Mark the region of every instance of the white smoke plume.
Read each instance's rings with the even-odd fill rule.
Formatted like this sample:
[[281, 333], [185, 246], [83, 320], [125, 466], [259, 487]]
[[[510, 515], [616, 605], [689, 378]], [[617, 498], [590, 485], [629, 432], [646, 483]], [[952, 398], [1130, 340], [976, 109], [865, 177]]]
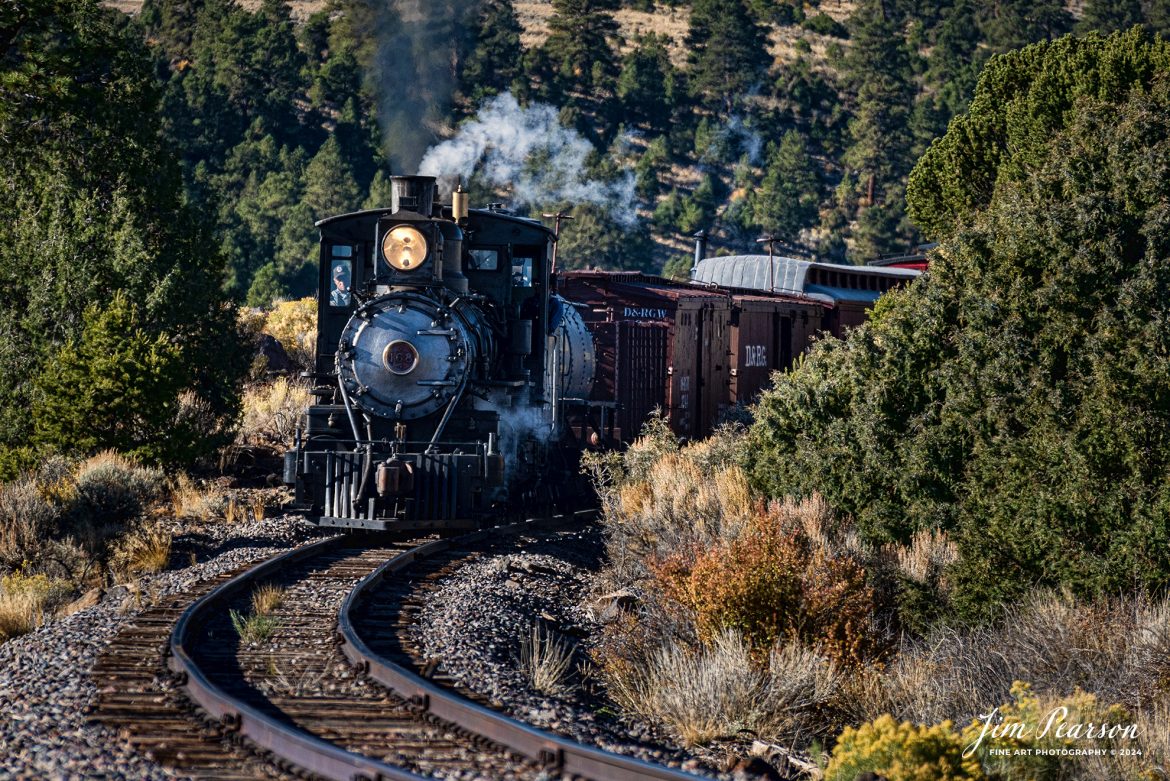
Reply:
[[627, 229], [637, 221], [633, 171], [628, 171], [615, 182], [607, 182], [588, 178], [585, 172], [586, 159], [593, 150], [592, 145], [576, 131], [561, 125], [554, 107], [542, 103], [521, 107], [515, 97], [506, 92], [486, 102], [476, 117], [463, 125], [455, 137], [429, 148], [420, 163], [419, 174], [446, 178], [461, 177], [467, 180], [474, 174], [494, 188], [510, 188], [514, 201], [525, 206], [547, 205], [559, 202], [589, 203], [604, 208], [615, 221]]

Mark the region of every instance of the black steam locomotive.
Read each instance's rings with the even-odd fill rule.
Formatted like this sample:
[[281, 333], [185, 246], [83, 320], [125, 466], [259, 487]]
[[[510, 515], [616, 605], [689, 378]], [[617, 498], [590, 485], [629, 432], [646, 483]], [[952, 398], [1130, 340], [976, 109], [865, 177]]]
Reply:
[[543, 224], [495, 208], [468, 210], [466, 194], [457, 189], [449, 207], [436, 203], [434, 177], [393, 177], [392, 207], [337, 216], [316, 223], [320, 231], [320, 287], [313, 403], [285, 463], [285, 478], [320, 525], [374, 529], [468, 527], [506, 509], [553, 498], [554, 488], [575, 471], [558, 445], [564, 434], [564, 400], [588, 398], [594, 374], [593, 339], [577, 311], [551, 292], [550, 281], [554, 236]]

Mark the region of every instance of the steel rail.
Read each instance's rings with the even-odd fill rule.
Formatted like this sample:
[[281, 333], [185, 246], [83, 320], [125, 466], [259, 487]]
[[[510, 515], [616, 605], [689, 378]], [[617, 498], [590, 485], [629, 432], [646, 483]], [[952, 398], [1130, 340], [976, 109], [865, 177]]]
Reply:
[[515, 534], [556, 519], [568, 520], [595, 512], [590, 510], [563, 516], [530, 520], [507, 526], [493, 528], [454, 538], [436, 540], [405, 552], [381, 565], [361, 581], [346, 598], [340, 610], [338, 624], [342, 652], [358, 670], [423, 710], [559, 771], [564, 775], [602, 781], [644, 781], [648, 779], [667, 781], [693, 781], [699, 776], [588, 746], [536, 728], [473, 702], [454, 692], [430, 682], [408, 669], [374, 653], [356, 631], [354, 617], [361, 603], [387, 576], [399, 571], [416, 561], [456, 546], [479, 540], [490, 534]]
[[210, 680], [193, 660], [192, 651], [197, 633], [210, 619], [216, 608], [257, 582], [275, 575], [290, 564], [314, 557], [339, 546], [346, 537], [337, 536], [302, 546], [286, 553], [267, 560], [235, 577], [198, 600], [184, 611], [171, 633], [169, 666], [179, 677], [179, 681], [192, 701], [221, 723], [225, 730], [236, 733], [298, 768], [335, 781], [357, 781], [361, 779], [385, 779], [389, 781], [420, 781], [423, 777], [396, 766], [343, 749], [294, 726], [281, 722], [233, 696]]

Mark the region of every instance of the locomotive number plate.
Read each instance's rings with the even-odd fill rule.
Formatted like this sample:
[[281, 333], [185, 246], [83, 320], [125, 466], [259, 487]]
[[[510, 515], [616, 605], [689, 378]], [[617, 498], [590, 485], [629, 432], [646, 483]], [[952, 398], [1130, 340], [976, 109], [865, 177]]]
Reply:
[[410, 342], [402, 340], [394, 340], [386, 348], [383, 355], [383, 362], [387, 370], [397, 375], [405, 375], [414, 370], [418, 363], [419, 357], [417, 350]]

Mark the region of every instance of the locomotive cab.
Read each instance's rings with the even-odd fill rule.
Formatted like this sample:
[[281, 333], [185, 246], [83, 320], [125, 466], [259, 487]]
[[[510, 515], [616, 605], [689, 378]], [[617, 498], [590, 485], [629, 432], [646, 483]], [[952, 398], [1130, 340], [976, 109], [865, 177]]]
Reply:
[[367, 528], [465, 528], [549, 491], [549, 453], [559, 438], [556, 398], [563, 395], [564, 378], [554, 369], [560, 345], [553, 320], [558, 308], [549, 291], [548, 276], [553, 234], [540, 223], [498, 211], [445, 207], [435, 204], [435, 180], [430, 177], [394, 177], [391, 206], [320, 220], [320, 266], [316, 358], [311, 377], [316, 402], [308, 408], [294, 448], [286, 455], [285, 480], [295, 486], [297, 500], [320, 525]]

